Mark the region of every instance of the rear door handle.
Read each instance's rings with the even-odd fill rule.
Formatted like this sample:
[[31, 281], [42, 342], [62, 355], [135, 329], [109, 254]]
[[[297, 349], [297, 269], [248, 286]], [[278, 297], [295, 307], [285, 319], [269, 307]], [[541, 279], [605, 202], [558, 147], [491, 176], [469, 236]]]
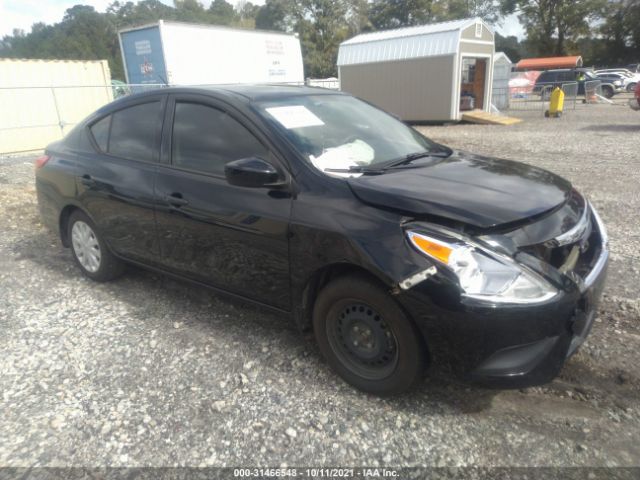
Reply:
[[91, 187], [96, 185], [96, 181], [93, 179], [92, 179], [90, 175], [86, 174], [81, 177], [81, 183], [86, 186]]
[[182, 194], [178, 193], [173, 193], [169, 195], [165, 195], [164, 200], [166, 203], [170, 205], [175, 207], [179, 207], [184, 206], [189, 204], [188, 200], [182, 198]]

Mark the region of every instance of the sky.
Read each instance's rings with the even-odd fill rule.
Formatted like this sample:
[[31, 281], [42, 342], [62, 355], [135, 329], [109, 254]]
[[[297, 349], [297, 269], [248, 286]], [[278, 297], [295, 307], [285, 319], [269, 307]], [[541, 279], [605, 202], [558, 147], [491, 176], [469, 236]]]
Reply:
[[[14, 28], [22, 29], [26, 32], [30, 31], [31, 25], [37, 22], [43, 22], [47, 24], [51, 24], [61, 21], [65, 10], [77, 4], [91, 5], [98, 11], [103, 12], [113, 0], [0, 0], [0, 37], [11, 34]], [[515, 35], [522, 39], [523, 30], [514, 14], [503, 20], [502, 25], [496, 28], [502, 35]], [[255, 4], [263, 4], [265, 0], [251, 0]], [[200, 0], [207, 7], [211, 2], [211, 0]], [[172, 5], [172, 0], [160, 0], [164, 3]], [[235, 0], [226, 0], [233, 4]]]

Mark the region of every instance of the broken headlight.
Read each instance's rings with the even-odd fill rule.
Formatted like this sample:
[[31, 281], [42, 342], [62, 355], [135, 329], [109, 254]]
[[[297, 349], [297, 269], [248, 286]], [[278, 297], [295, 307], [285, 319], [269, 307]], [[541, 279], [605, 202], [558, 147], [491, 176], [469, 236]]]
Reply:
[[454, 239], [447, 241], [413, 231], [408, 231], [407, 235], [410, 242], [417, 250], [435, 260], [455, 274], [458, 280], [464, 296], [493, 303], [515, 303], [519, 304], [544, 302], [557, 294], [557, 290], [537, 274], [521, 266], [510, 258], [493, 252], [486, 248], [461, 240]]

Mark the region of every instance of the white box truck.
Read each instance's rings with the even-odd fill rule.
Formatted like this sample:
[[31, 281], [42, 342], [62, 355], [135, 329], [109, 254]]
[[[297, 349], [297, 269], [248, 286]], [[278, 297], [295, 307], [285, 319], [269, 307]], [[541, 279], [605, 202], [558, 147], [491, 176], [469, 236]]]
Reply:
[[157, 23], [119, 31], [119, 38], [127, 84], [142, 84], [195, 85], [251, 83], [303, 83], [304, 77], [301, 51], [299, 39], [292, 35], [269, 31], [238, 29], [220, 26], [161, 21]]

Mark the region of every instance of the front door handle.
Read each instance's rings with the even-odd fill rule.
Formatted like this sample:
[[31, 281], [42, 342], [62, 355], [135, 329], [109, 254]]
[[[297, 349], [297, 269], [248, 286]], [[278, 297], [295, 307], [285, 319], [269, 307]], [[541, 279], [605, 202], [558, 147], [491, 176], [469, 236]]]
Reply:
[[93, 179], [92, 179], [90, 175], [86, 174], [81, 177], [81, 183], [86, 186], [91, 187], [96, 185], [96, 181]]
[[179, 207], [184, 206], [189, 204], [188, 200], [184, 199], [180, 193], [172, 193], [172, 194], [164, 196], [164, 201], [168, 204], [174, 207]]

